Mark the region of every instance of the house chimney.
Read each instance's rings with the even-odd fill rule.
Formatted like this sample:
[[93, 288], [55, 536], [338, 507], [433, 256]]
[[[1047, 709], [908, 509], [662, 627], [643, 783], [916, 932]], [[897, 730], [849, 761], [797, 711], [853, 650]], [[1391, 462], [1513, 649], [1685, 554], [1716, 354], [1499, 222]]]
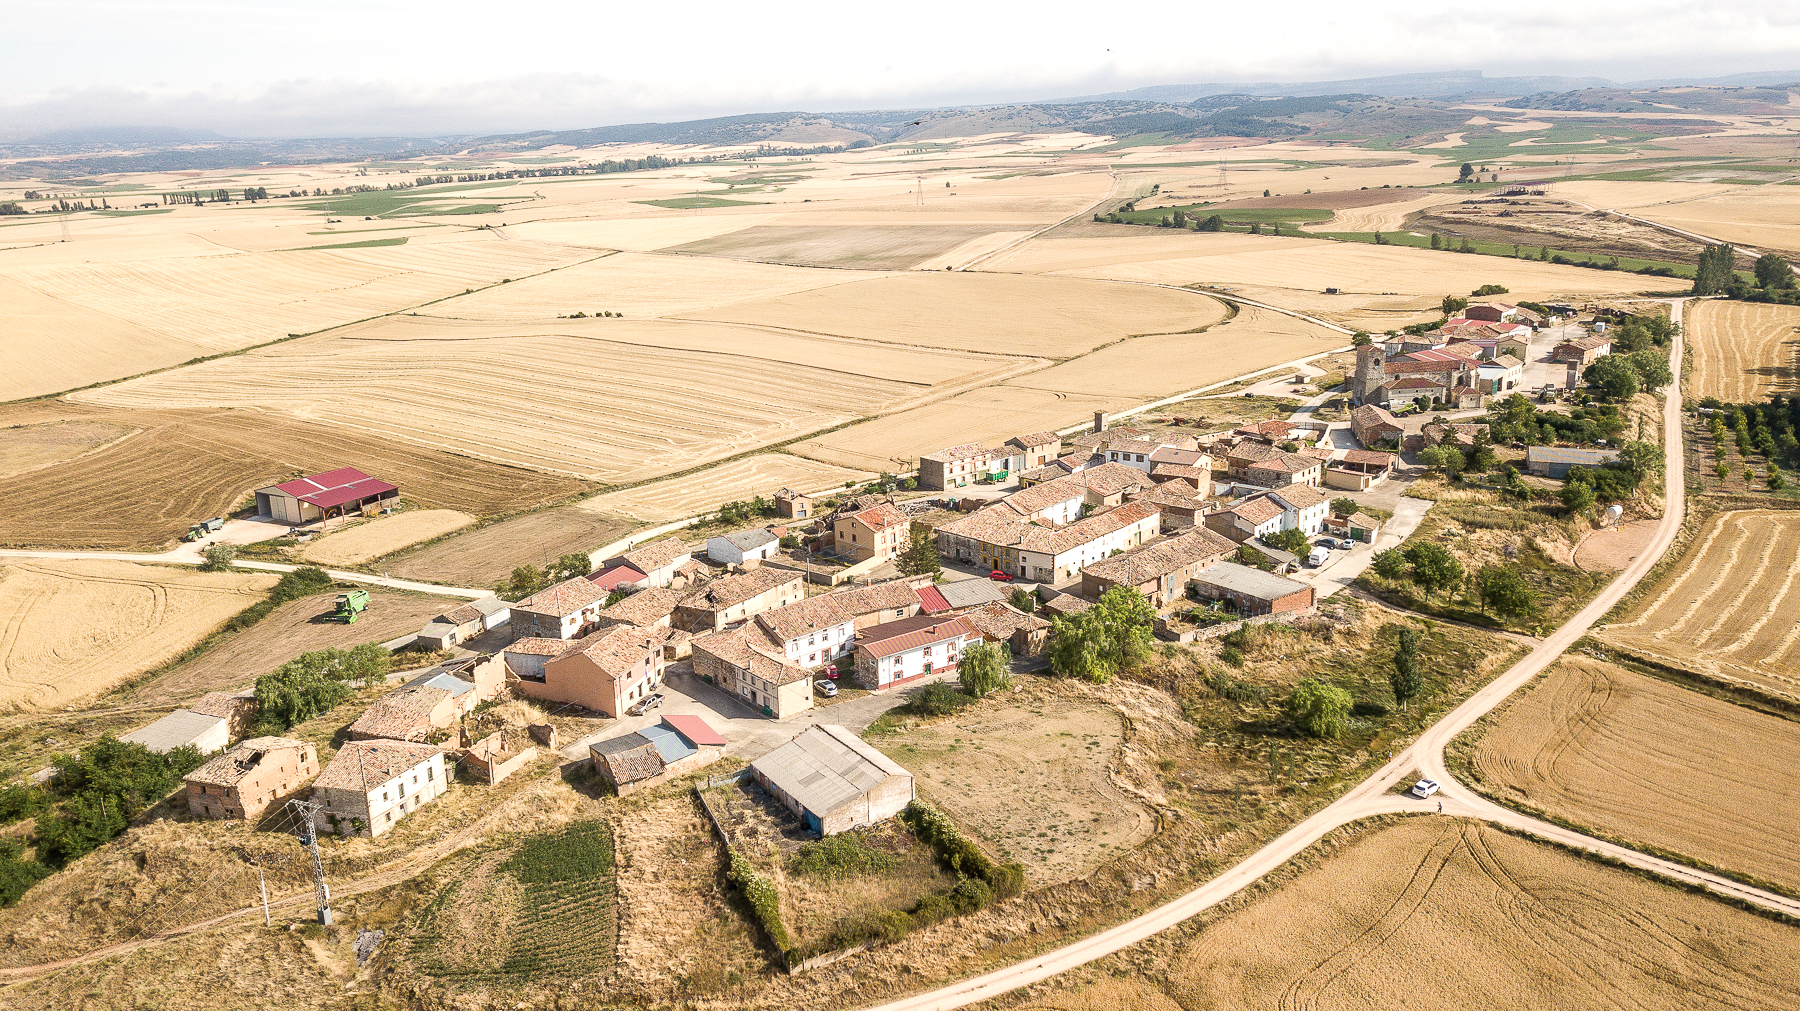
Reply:
[[1107, 430], [1109, 419], [1107, 412], [1103, 411], [1094, 411], [1093, 430], [1096, 434]]

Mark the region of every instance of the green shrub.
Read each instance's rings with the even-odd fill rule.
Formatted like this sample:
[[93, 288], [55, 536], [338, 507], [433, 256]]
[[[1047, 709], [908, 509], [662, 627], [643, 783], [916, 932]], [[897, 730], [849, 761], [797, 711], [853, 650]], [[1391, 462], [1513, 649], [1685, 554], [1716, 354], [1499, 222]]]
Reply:
[[857, 832], [843, 832], [803, 844], [789, 865], [793, 873], [829, 877], [841, 877], [855, 874], [876, 873], [892, 869], [899, 862], [896, 856], [869, 845]]
[[924, 716], [942, 716], [954, 714], [966, 706], [972, 700], [958, 688], [947, 682], [931, 682], [914, 693], [905, 708], [911, 713]]
[[744, 896], [768, 939], [785, 954], [794, 947], [781, 919], [778, 895], [772, 882], [760, 873], [740, 854], [733, 852], [728, 877]]
[[1023, 865], [1016, 863], [997, 865], [959, 831], [949, 818], [925, 801], [915, 799], [901, 814], [903, 820], [919, 839], [934, 849], [944, 865], [961, 876], [980, 879], [989, 889], [990, 900], [1011, 898], [1021, 893], [1023, 886]]

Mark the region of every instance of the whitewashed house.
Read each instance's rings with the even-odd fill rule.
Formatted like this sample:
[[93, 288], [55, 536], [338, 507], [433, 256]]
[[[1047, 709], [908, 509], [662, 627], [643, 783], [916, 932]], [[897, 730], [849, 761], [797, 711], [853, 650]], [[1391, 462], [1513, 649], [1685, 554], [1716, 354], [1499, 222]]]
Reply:
[[1292, 485], [1270, 491], [1264, 496], [1283, 509], [1280, 530], [1297, 529], [1310, 537], [1320, 533], [1329, 513], [1329, 497], [1309, 485]]
[[865, 689], [879, 691], [933, 674], [955, 673], [962, 648], [968, 643], [981, 641], [981, 634], [959, 617], [921, 615], [875, 626], [863, 632], [856, 640], [855, 680]]
[[342, 835], [379, 836], [392, 828], [398, 821], [439, 797], [449, 786], [442, 750], [435, 745], [384, 740], [346, 742], [314, 784], [313, 798], [326, 806], [317, 816], [325, 828]]
[[711, 537], [706, 541], [706, 552], [708, 559], [717, 564], [744, 565], [752, 561], [759, 562], [774, 557], [779, 549], [779, 539], [766, 529], [750, 529]]

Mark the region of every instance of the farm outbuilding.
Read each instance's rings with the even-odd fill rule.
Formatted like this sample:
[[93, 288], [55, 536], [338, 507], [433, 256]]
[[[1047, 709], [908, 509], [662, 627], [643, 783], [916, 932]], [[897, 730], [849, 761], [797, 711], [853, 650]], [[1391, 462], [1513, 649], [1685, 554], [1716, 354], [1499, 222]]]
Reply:
[[186, 746], [195, 746], [203, 754], [211, 754], [223, 750], [229, 743], [229, 720], [222, 717], [207, 715], [184, 709], [179, 709], [150, 724], [119, 737], [122, 742], [144, 744], [151, 752], [164, 753]]
[[818, 724], [803, 731], [792, 740], [751, 763], [755, 779], [813, 831], [823, 836], [879, 823], [899, 813], [915, 798], [914, 776], [843, 726]]
[[1244, 614], [1253, 616], [1309, 609], [1315, 603], [1314, 588], [1310, 585], [1257, 569], [1230, 562], [1222, 562], [1194, 576], [1191, 583], [1202, 600], [1230, 601]]
[[365, 513], [400, 494], [397, 486], [374, 478], [355, 468], [346, 467], [292, 480], [256, 490], [255, 495], [258, 516], [296, 525], [327, 518], [333, 515], [344, 516], [354, 512]]
[[1619, 451], [1576, 447], [1530, 446], [1527, 450], [1527, 470], [1531, 475], [1559, 479], [1565, 478], [1571, 468], [1578, 466], [1592, 468], [1600, 467], [1621, 457]]

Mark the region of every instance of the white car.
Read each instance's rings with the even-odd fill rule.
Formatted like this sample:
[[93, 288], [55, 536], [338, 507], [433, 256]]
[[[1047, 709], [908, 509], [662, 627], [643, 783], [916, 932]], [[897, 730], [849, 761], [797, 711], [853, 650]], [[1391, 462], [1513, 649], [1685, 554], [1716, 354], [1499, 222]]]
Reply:
[[819, 679], [814, 682], [814, 686], [818, 693], [828, 698], [835, 697], [838, 693], [838, 688], [836, 684], [830, 680], [826, 679]]
[[1440, 790], [1440, 784], [1430, 779], [1422, 779], [1413, 785], [1410, 791], [1412, 795], [1421, 799], [1428, 799]]

